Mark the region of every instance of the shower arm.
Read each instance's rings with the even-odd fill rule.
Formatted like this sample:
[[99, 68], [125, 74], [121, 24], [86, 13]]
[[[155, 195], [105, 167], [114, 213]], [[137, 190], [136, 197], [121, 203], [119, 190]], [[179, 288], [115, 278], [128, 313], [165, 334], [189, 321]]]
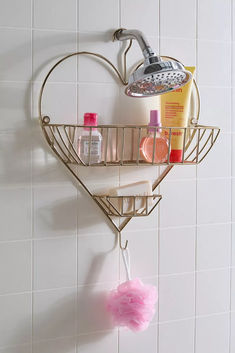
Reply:
[[[138, 30], [129, 30], [123, 29], [121, 28], [114, 32], [113, 38], [120, 41], [130, 40], [134, 39], [137, 40], [138, 43], [143, 53], [145, 59], [147, 59], [152, 56], [154, 56], [156, 57], [156, 53], [153, 51], [146, 38], [142, 32]], [[158, 61], [161, 61], [160, 57], [157, 56]], [[154, 60], [157, 61], [156, 59]]]

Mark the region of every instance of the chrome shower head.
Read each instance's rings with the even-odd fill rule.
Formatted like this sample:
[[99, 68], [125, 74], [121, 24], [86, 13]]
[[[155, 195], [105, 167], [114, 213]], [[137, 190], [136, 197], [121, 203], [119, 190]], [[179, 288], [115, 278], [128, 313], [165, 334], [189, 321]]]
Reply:
[[135, 97], [148, 97], [163, 94], [179, 88], [186, 84], [192, 76], [190, 72], [186, 70], [182, 64], [174, 60], [168, 61], [162, 61], [160, 57], [155, 54], [149, 45], [147, 41], [141, 32], [136, 30], [129, 30], [121, 29], [115, 32], [115, 38], [118, 40], [136, 39], [141, 47], [145, 59], [142, 67], [138, 69], [130, 75], [127, 88], [126, 88], [125, 92], [128, 96]]

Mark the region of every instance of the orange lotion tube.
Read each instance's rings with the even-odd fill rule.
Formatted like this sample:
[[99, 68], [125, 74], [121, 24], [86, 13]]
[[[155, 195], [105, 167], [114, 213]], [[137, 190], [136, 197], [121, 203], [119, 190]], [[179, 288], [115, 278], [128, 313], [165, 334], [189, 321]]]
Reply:
[[[184, 68], [192, 73], [192, 77], [190, 81], [184, 86], [176, 90], [166, 94], [161, 95], [161, 112], [162, 126], [167, 127], [188, 127], [188, 119], [190, 104], [190, 100], [192, 88], [193, 76], [195, 71], [195, 67], [186, 67]], [[171, 129], [171, 145], [170, 162], [178, 163], [183, 162], [183, 149], [184, 133], [184, 129]], [[169, 129], [163, 129], [163, 134], [169, 139]]]

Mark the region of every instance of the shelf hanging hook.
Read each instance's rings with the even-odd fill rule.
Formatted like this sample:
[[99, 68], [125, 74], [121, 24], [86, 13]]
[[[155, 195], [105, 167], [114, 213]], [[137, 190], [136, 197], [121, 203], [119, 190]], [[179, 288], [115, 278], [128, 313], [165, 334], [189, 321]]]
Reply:
[[121, 250], [126, 250], [128, 245], [128, 240], [126, 240], [124, 248], [122, 245], [121, 232], [118, 233], [119, 239], [119, 246]]

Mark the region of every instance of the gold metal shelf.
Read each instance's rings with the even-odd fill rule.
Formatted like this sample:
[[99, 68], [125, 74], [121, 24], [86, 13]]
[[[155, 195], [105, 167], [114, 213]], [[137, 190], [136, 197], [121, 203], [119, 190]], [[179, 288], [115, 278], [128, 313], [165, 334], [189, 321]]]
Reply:
[[[168, 153], [164, 162], [158, 163], [155, 160], [155, 153], [156, 147], [153, 143], [152, 158], [152, 162], [147, 162], [141, 157], [140, 150], [141, 139], [147, 135], [149, 126], [119, 125], [101, 125], [97, 126], [97, 130], [102, 134], [102, 151], [101, 162], [92, 164], [91, 157], [92, 130], [94, 127], [85, 127], [89, 129], [88, 144], [88, 155], [84, 161], [78, 151], [78, 139], [84, 129], [84, 125], [72, 125], [50, 124], [50, 117], [44, 117], [42, 127], [47, 141], [52, 149], [64, 164], [72, 164], [84, 166], [107, 166], [121, 166], [178, 165], [182, 164], [187, 165], [194, 165], [200, 163], [205, 157], [213, 146], [220, 132], [219, 128], [211, 126], [173, 127], [162, 127], [162, 134], [169, 136], [169, 140]], [[183, 152], [181, 163], [170, 162], [171, 143], [171, 137], [176, 133], [181, 135], [182, 143], [181, 148]], [[157, 128], [153, 126], [154, 133], [155, 137], [157, 133]]]
[[128, 217], [141, 217], [150, 215], [151, 213], [158, 204], [162, 198], [162, 195], [153, 194], [154, 195], [138, 196], [132, 196], [134, 195], [126, 196], [120, 196], [98, 195], [93, 195], [93, 197], [100, 205], [105, 213], [109, 216]]

